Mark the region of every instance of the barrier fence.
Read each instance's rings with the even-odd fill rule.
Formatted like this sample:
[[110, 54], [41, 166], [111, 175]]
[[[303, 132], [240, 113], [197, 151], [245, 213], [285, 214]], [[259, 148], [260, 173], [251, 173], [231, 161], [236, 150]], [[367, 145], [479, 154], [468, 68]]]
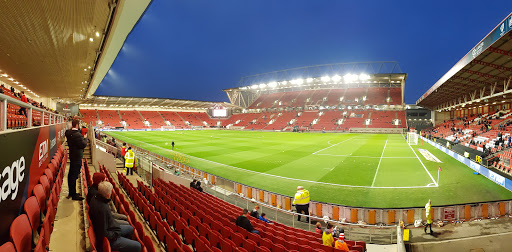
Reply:
[[33, 126], [34, 111], [40, 113], [40, 125], [37, 126], [53, 125], [59, 123], [63, 123], [66, 121], [63, 115], [56, 114], [43, 109], [39, 108], [6, 95], [0, 93], [0, 131], [4, 131], [8, 129], [8, 119], [15, 121], [20, 119], [14, 118], [10, 119], [7, 112], [8, 104], [19, 106], [26, 109], [26, 118], [23, 118], [23, 125], [17, 125], [17, 127], [26, 127], [28, 128]]
[[[177, 181], [187, 186], [191, 178], [199, 178], [208, 182], [205, 191], [231, 203], [250, 210], [254, 204], [258, 204], [270, 219], [295, 227], [311, 230], [312, 226], [296, 220], [298, 214], [292, 210], [293, 197], [275, 193], [246, 185], [194, 168], [193, 164], [201, 160], [181, 153], [175, 155], [171, 158], [164, 156], [160, 153], [154, 153], [138, 146], [127, 143], [134, 150], [139, 161], [138, 173], [151, 185], [155, 170], [166, 176], [167, 180], [172, 180], [176, 177], [185, 177], [189, 180]], [[405, 225], [413, 225], [416, 219], [426, 222], [425, 210], [423, 207], [413, 208], [368, 208], [353, 206], [346, 206], [322, 202], [310, 201], [310, 221], [323, 221], [324, 216], [328, 217], [330, 222], [343, 226], [350, 240], [355, 238], [369, 242], [386, 244], [396, 243], [397, 231], [396, 227], [402, 220]], [[452, 222], [499, 217], [512, 214], [512, 199], [503, 201], [472, 203], [456, 205], [438, 206], [432, 207], [434, 221]], [[445, 148], [446, 153], [476, 170], [493, 181], [507, 188], [511, 183], [488, 169], [460, 155], [428, 140], [424, 139], [428, 143], [441, 149]], [[208, 163], [213, 166], [219, 165], [215, 163]], [[118, 138], [115, 142], [122, 143]], [[181, 162], [188, 162], [187, 166]]]

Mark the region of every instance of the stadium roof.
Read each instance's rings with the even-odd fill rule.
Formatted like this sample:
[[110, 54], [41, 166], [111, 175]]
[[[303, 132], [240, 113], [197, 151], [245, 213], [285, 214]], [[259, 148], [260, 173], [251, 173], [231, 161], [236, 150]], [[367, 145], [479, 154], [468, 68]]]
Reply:
[[460, 60], [423, 95], [415, 102], [419, 105], [440, 111], [453, 109], [470, 108], [503, 102], [511, 101], [512, 95], [512, 87], [510, 86], [512, 77], [512, 31], [512, 12], [483, 39]]
[[3, 33], [0, 37], [0, 80], [19, 90], [24, 90], [34, 97], [62, 97], [69, 98], [84, 97], [86, 93], [93, 94], [97, 87], [96, 79], [101, 80], [111, 65], [129, 33], [151, 0], [124, 1], [110, 0], [70, 1], [38, 0], [36, 1], [0, 1], [0, 29]]
[[194, 110], [207, 109], [217, 106], [221, 106], [227, 108], [240, 108], [237, 106], [229, 103], [221, 102], [212, 102], [188, 100], [169, 99], [161, 98], [152, 98], [130, 97], [100, 96], [93, 96], [86, 99], [78, 99], [74, 102], [81, 105], [79, 107], [87, 109], [87, 108], [124, 109], [122, 108], [131, 109], [173, 109]]
[[239, 81], [239, 87], [224, 90], [233, 104], [246, 108], [253, 102], [254, 102], [261, 93], [268, 92], [300, 91], [306, 89], [327, 89], [353, 87], [376, 85], [392, 85], [402, 87], [402, 102], [403, 100], [403, 89], [407, 78], [407, 74], [402, 72], [400, 67], [396, 61], [382, 61], [380, 62], [359, 62], [328, 64], [303, 67], [276, 71], [244, 77]]

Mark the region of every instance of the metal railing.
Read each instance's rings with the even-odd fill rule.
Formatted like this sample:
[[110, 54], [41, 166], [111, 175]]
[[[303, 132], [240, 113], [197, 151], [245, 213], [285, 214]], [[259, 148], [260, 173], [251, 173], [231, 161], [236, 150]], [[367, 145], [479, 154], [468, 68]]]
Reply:
[[26, 115], [27, 123], [26, 127], [33, 127], [32, 121], [34, 111], [37, 111], [41, 113], [41, 126], [45, 126], [45, 115], [48, 115], [48, 124], [46, 125], [51, 125], [65, 122], [65, 116], [61, 115], [50, 112], [44, 109], [39, 108], [6, 95], [0, 93], [0, 131], [4, 131], [8, 129], [7, 120], [7, 110], [8, 104], [11, 104], [26, 108]]

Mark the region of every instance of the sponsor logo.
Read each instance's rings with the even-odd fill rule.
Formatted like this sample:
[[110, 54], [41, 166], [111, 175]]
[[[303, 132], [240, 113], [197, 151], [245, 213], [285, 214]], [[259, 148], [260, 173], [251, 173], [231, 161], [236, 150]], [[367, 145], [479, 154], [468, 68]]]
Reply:
[[495, 173], [491, 171], [489, 171], [489, 179], [502, 186], [505, 186], [505, 178], [502, 176]]
[[475, 57], [478, 56], [482, 51], [484, 46], [484, 42], [482, 42], [472, 50], [472, 54], [473, 58], [477, 58]]
[[19, 183], [23, 181], [24, 177], [25, 163], [25, 159], [22, 155], [18, 160], [13, 161], [12, 165], [4, 168], [0, 176], [0, 180], [4, 180], [0, 192], [0, 202], [4, 201], [10, 196], [11, 200], [15, 200], [17, 196], [18, 192], [18, 187]]
[[39, 147], [39, 167], [48, 157], [48, 140], [46, 140], [41, 143]]
[[501, 24], [500, 29], [500, 36], [503, 36], [504, 34], [505, 22]]
[[480, 173], [481, 173], [480, 170], [481, 165], [480, 167], [480, 165], [472, 161], [470, 161], [470, 168], [471, 168], [476, 171]]
[[432, 153], [425, 149], [418, 148], [418, 151], [424, 156], [426, 160], [434, 162], [442, 163], [439, 159], [432, 154]]
[[53, 138], [50, 142], [50, 149], [54, 149], [53, 148], [56, 144], [56, 138]]

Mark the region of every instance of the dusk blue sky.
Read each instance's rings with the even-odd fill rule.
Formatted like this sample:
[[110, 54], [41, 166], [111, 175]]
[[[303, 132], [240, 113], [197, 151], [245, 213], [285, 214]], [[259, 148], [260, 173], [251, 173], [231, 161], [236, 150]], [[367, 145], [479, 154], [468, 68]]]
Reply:
[[151, 97], [213, 101], [229, 101], [222, 89], [237, 87], [240, 77], [279, 70], [312, 65], [346, 62], [377, 61], [398, 61], [403, 72], [408, 73], [405, 92], [405, 103], [412, 104], [476, 44], [482, 39], [512, 11], [512, 1], [417, 1], [303, 0], [191, 0], [153, 0], [143, 16], [130, 34], [110, 70], [96, 91], [96, 95]]

